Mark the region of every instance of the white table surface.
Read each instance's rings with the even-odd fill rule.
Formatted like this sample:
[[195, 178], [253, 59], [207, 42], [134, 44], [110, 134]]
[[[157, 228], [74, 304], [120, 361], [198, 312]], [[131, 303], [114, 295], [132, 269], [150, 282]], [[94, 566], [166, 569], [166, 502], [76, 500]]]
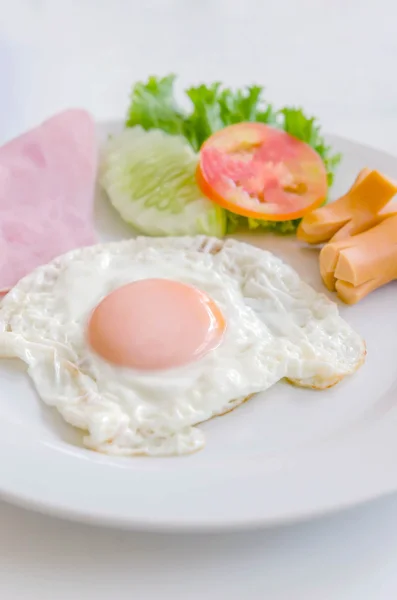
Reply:
[[[394, 0], [165, 0], [161, 1], [105, 0], [0, 0], [0, 138], [1, 142], [60, 109], [73, 105], [87, 107], [100, 120], [124, 115], [131, 82], [150, 73], [163, 75], [171, 71], [180, 74], [181, 84], [219, 79], [232, 84], [263, 82], [275, 103], [299, 104], [317, 115], [327, 130], [397, 153], [397, 6]], [[123, 599], [156, 600], [234, 599], [307, 600], [390, 600], [397, 596], [397, 495], [351, 511], [309, 523], [268, 531], [218, 536], [161, 536], [112, 531], [59, 521], [0, 503], [0, 598], [6, 600]]]

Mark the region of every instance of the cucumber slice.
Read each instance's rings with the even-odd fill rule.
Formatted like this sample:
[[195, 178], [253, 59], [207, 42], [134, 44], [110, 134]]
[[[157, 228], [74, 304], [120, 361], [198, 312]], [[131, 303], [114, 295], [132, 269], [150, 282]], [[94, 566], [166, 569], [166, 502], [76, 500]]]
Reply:
[[109, 140], [103, 158], [100, 181], [114, 207], [125, 221], [144, 234], [154, 236], [189, 235], [202, 234], [220, 237], [226, 233], [226, 220], [225, 211], [219, 206], [203, 196], [196, 183], [195, 174], [198, 157], [182, 137], [169, 135], [159, 130], [146, 131], [139, 126], [127, 130]]

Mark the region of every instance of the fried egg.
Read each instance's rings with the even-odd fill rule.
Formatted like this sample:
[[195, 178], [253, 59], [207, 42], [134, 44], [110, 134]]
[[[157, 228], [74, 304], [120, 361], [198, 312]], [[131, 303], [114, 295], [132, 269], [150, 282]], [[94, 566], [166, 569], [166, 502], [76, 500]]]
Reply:
[[284, 378], [304, 387], [327, 388], [358, 368], [365, 356], [365, 343], [339, 315], [335, 304], [303, 282], [295, 271], [271, 253], [231, 239], [224, 241], [200, 236], [175, 238], [140, 238], [75, 250], [36, 270], [20, 281], [4, 299], [0, 308], [0, 357], [18, 357], [25, 362], [38, 394], [46, 404], [56, 407], [67, 423], [86, 431], [85, 444], [88, 448], [114, 455], [170, 455], [190, 453], [204, 447], [205, 436], [199, 424], [233, 409], [253, 394], [266, 390]]

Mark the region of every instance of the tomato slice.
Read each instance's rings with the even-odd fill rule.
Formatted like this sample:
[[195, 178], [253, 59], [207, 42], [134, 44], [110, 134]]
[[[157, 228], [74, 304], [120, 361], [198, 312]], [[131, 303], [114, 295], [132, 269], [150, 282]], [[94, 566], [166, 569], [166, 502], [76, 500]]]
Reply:
[[205, 195], [233, 213], [257, 219], [280, 221], [298, 218], [321, 205], [325, 200], [327, 193], [327, 175], [323, 161], [313, 148], [283, 131], [261, 123], [244, 122], [224, 128], [209, 138], [201, 148], [200, 159], [196, 174], [199, 187]]

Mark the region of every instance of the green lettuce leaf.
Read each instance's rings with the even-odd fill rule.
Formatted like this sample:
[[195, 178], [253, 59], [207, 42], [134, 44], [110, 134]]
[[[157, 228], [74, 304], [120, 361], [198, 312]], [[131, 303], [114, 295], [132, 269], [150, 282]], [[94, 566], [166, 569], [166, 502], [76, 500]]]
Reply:
[[185, 117], [182, 111], [178, 107], [174, 97], [174, 87], [175, 75], [170, 75], [163, 78], [151, 77], [145, 82], [139, 82], [134, 85], [131, 95], [131, 99], [126, 121], [126, 127], [133, 127], [139, 124], [144, 130], [159, 129], [173, 135], [184, 134], [184, 129]]
[[192, 104], [192, 111], [186, 119], [184, 135], [197, 152], [205, 140], [215, 132], [229, 125], [247, 121], [258, 121], [275, 125], [277, 116], [271, 106], [264, 105], [262, 97], [262, 88], [258, 86], [248, 86], [236, 91], [223, 87], [221, 83], [217, 82], [209, 86], [203, 85], [189, 88], [186, 92]]
[[[215, 132], [229, 125], [245, 121], [265, 123], [279, 128], [312, 146], [321, 157], [326, 167], [328, 186], [332, 185], [336, 168], [341, 159], [340, 155], [334, 153], [326, 143], [317, 120], [313, 117], [307, 117], [301, 108], [287, 107], [277, 110], [265, 100], [262, 87], [254, 85], [235, 90], [225, 87], [219, 81], [209, 85], [204, 84], [187, 89], [186, 94], [190, 102], [190, 111], [183, 111], [177, 104], [174, 91], [175, 75], [170, 75], [163, 78], [150, 77], [146, 82], [140, 82], [134, 85], [125, 127], [140, 125], [145, 129], [160, 129], [172, 135], [183, 135], [195, 151], [199, 150], [204, 141]], [[251, 219], [226, 211], [228, 233], [240, 229], [254, 229], [259, 228], [285, 234], [294, 232], [299, 224], [299, 219], [287, 221], [266, 221]]]

